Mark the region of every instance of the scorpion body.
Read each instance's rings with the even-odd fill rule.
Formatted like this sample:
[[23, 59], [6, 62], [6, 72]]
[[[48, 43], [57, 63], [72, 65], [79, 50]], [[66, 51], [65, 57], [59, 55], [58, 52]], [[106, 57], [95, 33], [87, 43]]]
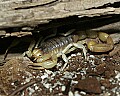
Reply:
[[71, 43], [76, 43], [78, 40], [78, 35], [70, 35], [66, 37], [64, 36], [56, 37], [48, 40], [44, 42], [39, 46], [38, 45], [38, 50], [42, 50], [43, 54], [51, 54], [52, 55], [57, 54], [62, 51], [65, 47]]
[[[84, 45], [83, 44], [87, 42], [82, 43], [81, 40], [82, 39], [84, 39], [88, 37], [91, 38], [96, 38], [98, 37], [103, 43], [98, 44], [98, 43], [91, 40], [87, 43], [87, 46], [90, 51], [95, 52], [105, 52], [109, 51], [113, 49], [113, 44], [114, 46], [112, 38], [107, 34], [103, 32], [91, 32], [87, 31], [85, 32], [74, 32], [74, 34], [72, 34], [65, 36], [60, 36], [52, 38], [49, 38], [41, 43], [40, 45], [36, 47], [32, 50], [28, 50], [26, 53], [29, 58], [32, 58], [33, 62], [30, 66], [32, 66], [32, 68], [37, 69], [41, 69], [48, 68], [46, 69], [53, 68], [57, 63], [57, 58], [61, 56], [62, 56], [62, 58], [65, 62], [65, 66], [68, 62], [68, 58], [66, 56], [67, 53], [69, 53], [77, 48], [82, 49], [83, 51], [83, 53], [86, 60], [86, 55], [87, 51]], [[89, 33], [91, 34], [87, 34], [87, 32]]]

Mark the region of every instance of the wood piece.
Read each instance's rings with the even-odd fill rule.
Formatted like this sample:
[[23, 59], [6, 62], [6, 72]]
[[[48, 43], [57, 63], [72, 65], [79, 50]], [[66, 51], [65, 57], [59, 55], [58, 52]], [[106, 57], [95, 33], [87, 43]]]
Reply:
[[[8, 1], [1, 0], [0, 3], [0, 10], [1, 8], [0, 15], [0, 28], [16, 27], [23, 26], [34, 26], [38, 24], [43, 24], [47, 23], [53, 19], [69, 17], [70, 16], [75, 16], [75, 15], [79, 16], [79, 18], [86, 16], [91, 17], [103, 15], [114, 14], [120, 14], [120, 10], [119, 6], [118, 8], [111, 7], [113, 6], [104, 7], [104, 5], [114, 4], [115, 2], [118, 3], [120, 2], [120, 0], [84, 0], [28, 0], [6, 0]], [[103, 8], [98, 8], [101, 7], [102, 7], [103, 5]]]
[[120, 31], [120, 21], [106, 25], [93, 29], [91, 30], [99, 31], [103, 31], [107, 30], [114, 31]]
[[27, 32], [29, 31], [25, 32], [21, 32], [23, 31], [17, 32], [6, 33], [6, 31], [2, 30], [4, 31], [0, 31], [0, 36], [1, 38], [8, 37], [14, 37], [12, 36], [16, 37], [20, 37], [30, 35], [32, 35], [32, 32]]
[[0, 30], [0, 36], [5, 36], [6, 32], [5, 30]]

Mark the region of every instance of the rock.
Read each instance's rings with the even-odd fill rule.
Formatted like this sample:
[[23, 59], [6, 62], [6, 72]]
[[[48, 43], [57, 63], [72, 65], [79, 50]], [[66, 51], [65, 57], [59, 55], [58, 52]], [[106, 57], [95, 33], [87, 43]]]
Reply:
[[101, 93], [101, 86], [99, 82], [96, 78], [85, 78], [87, 79], [79, 80], [78, 83], [75, 88], [80, 89], [78, 90], [82, 90], [89, 93]]

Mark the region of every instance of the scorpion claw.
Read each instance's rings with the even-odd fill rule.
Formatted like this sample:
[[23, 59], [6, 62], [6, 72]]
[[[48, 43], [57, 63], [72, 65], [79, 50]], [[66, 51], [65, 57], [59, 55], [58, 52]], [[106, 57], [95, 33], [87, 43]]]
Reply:
[[[38, 58], [33, 59], [37, 62], [36, 63], [32, 63], [31, 66], [39, 66], [38, 67], [38, 68], [42, 69], [40, 68], [45, 69], [43, 68], [49, 69], [54, 67], [57, 63], [57, 57], [54, 55], [50, 57], [50, 55], [49, 54], [45, 54], [45, 56], [39, 56], [41, 57], [37, 56], [39, 57], [35, 56], [36, 55], [40, 54], [39, 55], [41, 54], [42, 55], [42, 52], [38, 49], [34, 49], [33, 52], [35, 52], [33, 57], [37, 57]], [[32, 68], [36, 69], [34, 67]], [[35, 55], [35, 53], [36, 53], [36, 54]]]
[[47, 60], [47, 61], [39, 63], [38, 62], [36, 63], [32, 63], [30, 66], [29, 64], [30, 68], [39, 69], [46, 69], [44, 68], [48, 69], [53, 68], [57, 63], [57, 61], [55, 61]]
[[52, 68], [57, 64], [57, 60], [52, 61], [50, 60], [47, 61], [42, 63], [42, 67], [47, 68], [47, 69]]

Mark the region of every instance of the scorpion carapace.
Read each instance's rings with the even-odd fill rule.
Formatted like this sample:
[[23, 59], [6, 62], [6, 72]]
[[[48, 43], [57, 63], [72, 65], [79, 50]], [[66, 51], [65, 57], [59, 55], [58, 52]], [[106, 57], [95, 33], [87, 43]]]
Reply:
[[[26, 53], [29, 58], [34, 58], [34, 63], [31, 64], [32, 68], [39, 69], [49, 68], [53, 68], [57, 63], [57, 58], [61, 56], [62, 56], [62, 58], [65, 62], [66, 65], [68, 63], [68, 59], [65, 54], [69, 53], [77, 48], [79, 48], [83, 50], [83, 52], [85, 59], [87, 58], [86, 55], [87, 51], [84, 45], [82, 44], [86, 43], [88, 47], [89, 50], [93, 52], [104, 52], [109, 51], [113, 49], [113, 41], [111, 37], [107, 34], [102, 32], [98, 32], [90, 31], [92, 32], [87, 31], [81, 32], [75, 31], [77, 32], [72, 32], [74, 33], [67, 35], [69, 36], [60, 36], [56, 37], [46, 40], [39, 45], [41, 46], [39, 46], [31, 51], [32, 50], [28, 50]], [[88, 37], [89, 38], [97, 38], [97, 37], [102, 41], [106, 43], [102, 44], [104, 43], [98, 44], [94, 41], [90, 40], [89, 42], [81, 42], [81, 38], [82, 40]], [[36, 68], [35, 66], [40, 66]]]

